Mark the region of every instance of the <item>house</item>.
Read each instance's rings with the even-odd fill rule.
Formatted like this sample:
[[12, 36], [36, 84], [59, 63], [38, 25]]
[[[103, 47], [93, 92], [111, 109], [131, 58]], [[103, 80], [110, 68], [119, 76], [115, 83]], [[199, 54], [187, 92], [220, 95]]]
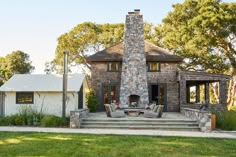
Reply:
[[[226, 107], [227, 93], [227, 81], [230, 77], [226, 75], [218, 74], [212, 74], [204, 72], [189, 72], [179, 71], [178, 65], [182, 63], [183, 58], [172, 53], [164, 49], [154, 45], [144, 40], [143, 19], [143, 15], [140, 14], [140, 10], [136, 10], [133, 12], [129, 12], [126, 17], [124, 41], [94, 54], [88, 57], [87, 59], [91, 66], [92, 85], [95, 91], [97, 99], [99, 103], [98, 111], [104, 111], [104, 104], [109, 103], [115, 100], [124, 108], [133, 106], [143, 108], [148, 104], [154, 101], [155, 102], [164, 105], [164, 111], [173, 112], [179, 112], [183, 107], [196, 108], [200, 108], [200, 105], [210, 105], [209, 94], [209, 84], [214, 82], [219, 84], [219, 103]], [[194, 102], [190, 99], [190, 94], [193, 90], [195, 91]], [[203, 96], [200, 96], [200, 87], [205, 91]]]
[[[34, 109], [40, 111], [42, 109], [43, 113], [55, 115], [60, 116], [62, 115], [62, 91], [63, 81], [62, 76], [49, 74], [16, 74], [8, 80], [5, 84], [0, 87], [1, 96], [1, 100], [2, 100], [0, 105], [1, 115], [9, 115], [18, 113], [20, 109], [24, 106], [30, 106]], [[67, 100], [66, 107], [66, 115], [68, 116], [71, 110], [75, 110], [81, 108], [85, 108], [85, 96], [87, 88], [87, 83], [84, 74], [73, 74], [68, 76]]]

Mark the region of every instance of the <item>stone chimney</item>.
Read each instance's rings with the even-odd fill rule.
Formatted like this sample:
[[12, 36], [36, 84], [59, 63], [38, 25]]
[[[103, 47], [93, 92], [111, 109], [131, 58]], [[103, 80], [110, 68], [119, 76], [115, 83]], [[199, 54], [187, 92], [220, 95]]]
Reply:
[[121, 107], [129, 106], [144, 107], [149, 103], [148, 92], [147, 78], [146, 63], [146, 59], [144, 39], [143, 17], [140, 13], [140, 9], [135, 9], [134, 12], [129, 12], [126, 16], [125, 29], [124, 44], [124, 48], [122, 64], [121, 84], [120, 91], [120, 103]]

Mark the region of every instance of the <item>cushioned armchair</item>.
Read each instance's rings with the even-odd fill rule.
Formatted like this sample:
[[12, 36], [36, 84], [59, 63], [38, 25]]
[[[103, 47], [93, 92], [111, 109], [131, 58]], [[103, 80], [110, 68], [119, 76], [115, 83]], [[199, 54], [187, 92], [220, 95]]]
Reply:
[[164, 106], [162, 105], [157, 105], [151, 110], [145, 110], [143, 116], [143, 117], [150, 118], [160, 118], [162, 115], [163, 110]]
[[116, 105], [114, 104], [104, 104], [107, 116], [108, 117], [118, 118], [125, 117], [125, 115], [124, 111], [120, 110], [116, 110]]

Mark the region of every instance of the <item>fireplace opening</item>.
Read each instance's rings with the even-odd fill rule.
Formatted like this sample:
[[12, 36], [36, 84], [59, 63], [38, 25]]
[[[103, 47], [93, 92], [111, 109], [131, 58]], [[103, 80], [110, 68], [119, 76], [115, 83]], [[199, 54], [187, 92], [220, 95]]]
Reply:
[[136, 95], [130, 95], [129, 98], [129, 107], [138, 107], [139, 99], [140, 101], [140, 96]]

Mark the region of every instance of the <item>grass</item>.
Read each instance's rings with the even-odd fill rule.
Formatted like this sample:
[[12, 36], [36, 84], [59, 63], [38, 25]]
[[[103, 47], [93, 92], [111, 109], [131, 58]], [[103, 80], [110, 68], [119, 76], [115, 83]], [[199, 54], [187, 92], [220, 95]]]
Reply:
[[103, 135], [74, 134], [41, 133], [31, 133], [9, 132], [0, 132], [0, 156], [3, 157], [31, 157], [29, 156], [56, 157], [128, 157], [132, 156], [137, 157], [159, 157], [157, 156], [166, 157], [179, 157], [200, 156], [198, 157], [222, 156], [233, 157], [236, 153], [236, 140], [230, 139], [199, 138], [170, 137], [146, 136], [135, 136]]

